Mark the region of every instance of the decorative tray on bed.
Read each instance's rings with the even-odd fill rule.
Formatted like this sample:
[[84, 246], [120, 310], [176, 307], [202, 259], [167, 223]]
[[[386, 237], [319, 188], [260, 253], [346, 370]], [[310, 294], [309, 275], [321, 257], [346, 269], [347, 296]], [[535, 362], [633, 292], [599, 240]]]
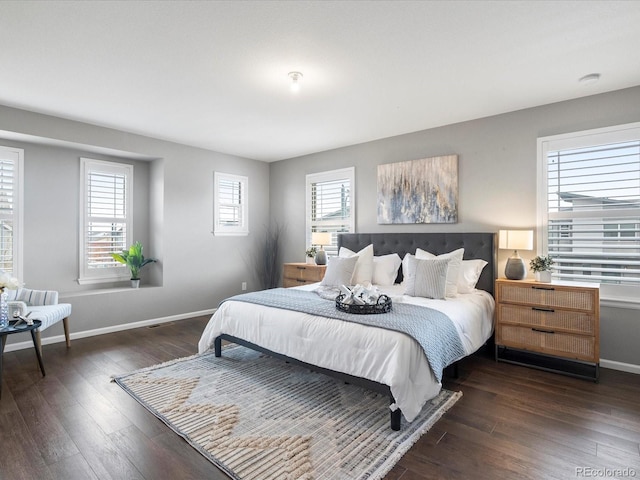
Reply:
[[378, 314], [390, 312], [392, 305], [391, 299], [386, 295], [380, 295], [378, 298], [377, 303], [373, 304], [364, 304], [342, 303], [346, 296], [345, 294], [341, 294], [336, 297], [336, 307], [337, 309], [347, 313], [358, 314]]

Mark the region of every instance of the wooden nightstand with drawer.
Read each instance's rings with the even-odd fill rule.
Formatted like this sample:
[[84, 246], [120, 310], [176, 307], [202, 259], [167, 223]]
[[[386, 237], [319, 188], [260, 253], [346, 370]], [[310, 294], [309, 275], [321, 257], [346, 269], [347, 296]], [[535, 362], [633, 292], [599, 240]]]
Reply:
[[528, 280], [518, 281], [497, 279], [496, 286], [495, 356], [497, 361], [505, 361], [570, 375], [597, 380], [599, 375], [599, 286], [566, 282], [542, 283]]
[[283, 273], [283, 287], [287, 288], [302, 285], [319, 282], [323, 279], [326, 269], [326, 265], [316, 265], [304, 263], [285, 263]]

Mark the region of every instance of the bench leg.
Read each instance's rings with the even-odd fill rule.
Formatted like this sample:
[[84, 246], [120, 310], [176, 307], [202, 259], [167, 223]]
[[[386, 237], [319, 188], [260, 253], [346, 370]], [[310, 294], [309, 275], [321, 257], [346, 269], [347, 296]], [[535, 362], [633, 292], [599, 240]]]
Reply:
[[67, 348], [70, 348], [70, 342], [69, 323], [69, 319], [70, 318], [66, 317], [63, 320], [63, 324]]
[[33, 331], [35, 335], [34, 340], [35, 346], [39, 353], [39, 356], [43, 356], [42, 355], [41, 332], [39, 328], [37, 330]]

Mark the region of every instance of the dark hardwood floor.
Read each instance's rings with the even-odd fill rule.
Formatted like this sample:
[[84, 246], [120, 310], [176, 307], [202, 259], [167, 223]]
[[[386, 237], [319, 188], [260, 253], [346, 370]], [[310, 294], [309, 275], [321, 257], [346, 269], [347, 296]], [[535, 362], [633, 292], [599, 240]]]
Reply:
[[[200, 317], [155, 327], [144, 328], [73, 341], [70, 350], [62, 343], [43, 347], [46, 377], [42, 378], [32, 349], [5, 353], [2, 397], [0, 401], [0, 480], [29, 479], [115, 479], [226, 479], [220, 471], [109, 379], [113, 375], [196, 353], [196, 344], [209, 317]], [[600, 384], [493, 361], [489, 352], [481, 352], [462, 361], [459, 379], [446, 381], [445, 388], [463, 391], [463, 397], [399, 462], [388, 475], [387, 479], [519, 479], [640, 478], [640, 376], [602, 368]]]

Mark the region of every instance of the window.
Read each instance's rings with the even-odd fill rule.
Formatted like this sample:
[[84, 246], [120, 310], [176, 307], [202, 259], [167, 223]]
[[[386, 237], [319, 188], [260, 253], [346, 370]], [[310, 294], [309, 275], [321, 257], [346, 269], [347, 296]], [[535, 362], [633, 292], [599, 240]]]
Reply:
[[0, 146], [0, 269], [17, 278], [22, 279], [22, 220], [23, 216], [22, 205], [24, 152], [22, 149]]
[[214, 172], [214, 235], [248, 235], [249, 231], [248, 226], [248, 177]]
[[554, 259], [554, 278], [568, 280], [597, 282], [607, 286], [640, 286], [640, 123], [622, 126], [543, 138], [538, 141], [540, 172], [539, 204], [541, 228], [539, 243]]
[[344, 169], [306, 175], [306, 242], [307, 246], [311, 245], [311, 232], [331, 232], [332, 244], [324, 247], [328, 255], [337, 255], [337, 233], [355, 231], [354, 204], [354, 167]]
[[132, 200], [133, 166], [129, 165], [86, 158], [81, 158], [80, 219], [80, 263], [79, 284], [127, 280], [130, 276], [128, 268], [114, 260], [109, 254], [127, 249], [132, 241]]

